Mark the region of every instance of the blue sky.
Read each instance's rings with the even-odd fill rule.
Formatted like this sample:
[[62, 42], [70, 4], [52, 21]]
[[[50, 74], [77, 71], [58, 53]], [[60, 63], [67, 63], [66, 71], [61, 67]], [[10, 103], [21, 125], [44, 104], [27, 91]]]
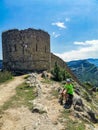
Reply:
[[92, 58], [98, 58], [98, 0], [0, 0], [0, 59], [2, 59], [2, 41], [1, 36], [2, 32], [11, 29], [15, 28], [22, 29], [31, 28], [40, 29], [44, 30], [50, 34], [51, 40], [51, 51], [55, 54], [59, 56], [66, 61], [81, 59]]

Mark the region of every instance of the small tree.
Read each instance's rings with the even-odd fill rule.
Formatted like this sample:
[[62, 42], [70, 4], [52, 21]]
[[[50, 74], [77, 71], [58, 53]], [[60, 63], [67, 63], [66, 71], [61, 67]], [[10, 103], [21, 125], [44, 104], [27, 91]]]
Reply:
[[54, 75], [54, 80], [58, 81], [62, 81], [66, 79], [67, 78], [71, 77], [68, 72], [64, 69], [60, 68], [57, 63], [58, 62], [55, 62], [54, 69], [52, 71], [53, 77]]
[[57, 62], [55, 62], [55, 65], [53, 71], [52, 69], [52, 73], [53, 75], [55, 80], [58, 81], [59, 81], [59, 76], [60, 78], [59, 74], [60, 76], [60, 68], [57, 64]]

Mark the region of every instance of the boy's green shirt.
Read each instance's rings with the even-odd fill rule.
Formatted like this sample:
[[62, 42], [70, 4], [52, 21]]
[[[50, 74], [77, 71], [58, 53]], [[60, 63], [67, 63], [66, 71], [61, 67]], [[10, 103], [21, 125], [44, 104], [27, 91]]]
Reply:
[[73, 85], [71, 84], [66, 84], [65, 86], [64, 84], [64, 89], [66, 89], [68, 94], [74, 95], [73, 94], [74, 90], [73, 89]]

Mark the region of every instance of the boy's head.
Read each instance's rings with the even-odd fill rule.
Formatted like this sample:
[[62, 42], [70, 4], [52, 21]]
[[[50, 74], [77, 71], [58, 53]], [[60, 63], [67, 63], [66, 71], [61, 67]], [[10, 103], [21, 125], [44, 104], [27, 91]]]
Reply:
[[66, 79], [66, 83], [71, 83], [71, 80], [70, 79]]

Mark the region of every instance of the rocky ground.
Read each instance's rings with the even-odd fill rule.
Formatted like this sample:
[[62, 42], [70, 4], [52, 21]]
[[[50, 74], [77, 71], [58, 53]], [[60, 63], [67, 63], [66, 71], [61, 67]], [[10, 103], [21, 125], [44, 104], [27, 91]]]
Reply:
[[[78, 121], [81, 122], [81, 118], [83, 117], [83, 113], [85, 116], [88, 116], [86, 121], [90, 119], [89, 115], [85, 114], [84, 113], [82, 109], [81, 107], [77, 107], [74, 109], [73, 107], [69, 110], [68, 111], [64, 110], [63, 106], [62, 106], [58, 103], [58, 99], [55, 94], [55, 93], [60, 86], [61, 86], [59, 83], [43, 79], [41, 76], [41, 74], [30, 74], [26, 81], [27, 85], [28, 83], [30, 87], [36, 86], [36, 91], [37, 95], [35, 99], [31, 101], [33, 108], [32, 106], [32, 110], [29, 110], [28, 107], [21, 105], [21, 107], [16, 107], [12, 108], [12, 107], [4, 111], [0, 115], [0, 130], [48, 130], [80, 130], [69, 127], [70, 129], [67, 128], [69, 118], [70, 118], [70, 122], [72, 119], [74, 124], [76, 120], [80, 120]], [[20, 77], [16, 77], [13, 81], [11, 81], [5, 84], [0, 85], [0, 107], [11, 97], [15, 94], [15, 88], [20, 84], [24, 82], [24, 76], [18, 76]], [[98, 128], [97, 124], [95, 125], [88, 123], [87, 122], [85, 126], [85, 130], [98, 130]], [[62, 112], [65, 112], [66, 115], [63, 118], [62, 116]], [[88, 107], [85, 107], [85, 109], [88, 113]], [[68, 114], [69, 117], [67, 118], [66, 114], [67, 116]], [[78, 113], [82, 113], [81, 115]], [[79, 115], [79, 119], [78, 117]]]

